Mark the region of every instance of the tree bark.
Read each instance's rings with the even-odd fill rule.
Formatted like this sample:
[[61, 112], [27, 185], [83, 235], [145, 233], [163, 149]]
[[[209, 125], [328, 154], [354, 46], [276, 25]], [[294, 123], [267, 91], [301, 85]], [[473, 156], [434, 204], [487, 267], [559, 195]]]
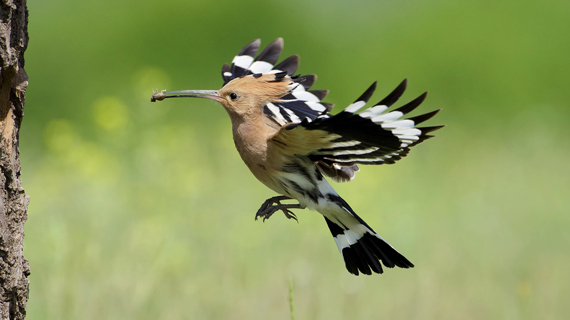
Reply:
[[25, 319], [29, 288], [29, 282], [27, 278], [30, 274], [28, 261], [23, 257], [24, 224], [27, 219], [27, 210], [29, 199], [21, 185], [20, 172], [19, 145], [19, 132], [22, 121], [25, 101], [25, 96], [28, 80], [24, 67], [24, 55], [28, 42], [28, 15], [26, 0], [0, 0], [0, 55], [1, 63], [0, 68], [0, 146], [0, 319]]

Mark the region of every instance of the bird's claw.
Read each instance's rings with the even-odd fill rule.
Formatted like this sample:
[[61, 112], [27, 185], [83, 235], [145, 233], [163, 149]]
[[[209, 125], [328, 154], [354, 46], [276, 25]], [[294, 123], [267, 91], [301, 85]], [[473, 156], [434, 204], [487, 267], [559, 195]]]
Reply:
[[276, 212], [280, 210], [282, 211], [287, 219], [293, 219], [298, 222], [296, 215], [281, 204], [277, 205], [274, 205], [264, 208], [264, 210], [259, 210], [256, 215], [255, 218], [256, 222], [259, 217], [263, 217], [263, 222], [268, 219]]
[[298, 220], [295, 214], [289, 210], [285, 209], [282, 209], [283, 212], [286, 217], [286, 218], [291, 219], [293, 219], [298, 222]]
[[[263, 217], [263, 222], [271, 217], [275, 212], [279, 210], [280, 203], [276, 205], [271, 204], [267, 206], [265, 202], [263, 206], [260, 208], [256, 214], [255, 218], [256, 222], [259, 217]], [[283, 209], [281, 210], [285, 210], [287, 209]]]
[[287, 219], [293, 219], [298, 222], [298, 220], [295, 214], [288, 209], [291, 208], [299, 208], [299, 205], [283, 204], [279, 201], [290, 199], [289, 197], [283, 196], [277, 196], [279, 197], [274, 197], [266, 200], [261, 206], [257, 212], [255, 216], [256, 222], [259, 217], [263, 217], [263, 222], [268, 219], [276, 212], [280, 210], [282, 211]]

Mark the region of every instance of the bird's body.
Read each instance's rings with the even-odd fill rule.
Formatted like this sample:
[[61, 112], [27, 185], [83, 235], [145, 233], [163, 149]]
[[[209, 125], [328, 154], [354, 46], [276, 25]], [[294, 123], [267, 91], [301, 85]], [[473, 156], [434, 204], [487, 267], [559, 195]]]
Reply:
[[[260, 42], [255, 40], [242, 49], [234, 59], [231, 66], [224, 65], [222, 73], [225, 83], [219, 91], [191, 91], [163, 92], [153, 95], [153, 101], [171, 97], [202, 97], [214, 100], [222, 104], [231, 118], [233, 137], [237, 149], [244, 162], [258, 180], [280, 195], [267, 200], [258, 211], [256, 217], [269, 218], [275, 211], [281, 211], [289, 218], [297, 218], [290, 210], [306, 208], [323, 214], [348, 270], [357, 276], [361, 272], [367, 274], [383, 272], [380, 260], [387, 267], [413, 268], [412, 263], [394, 249], [366, 224], [335, 191], [323, 176], [327, 176], [339, 182], [352, 180], [359, 169], [355, 164], [376, 164], [393, 163], [408, 153], [411, 147], [431, 137], [427, 133], [441, 127], [415, 128], [416, 125], [432, 117], [437, 111], [404, 120], [398, 119], [415, 108], [425, 99], [425, 94], [392, 112], [384, 113], [402, 94], [406, 86], [406, 80], [378, 104], [360, 113], [355, 113], [364, 106], [375, 89], [375, 83], [360, 97], [343, 111], [335, 115], [328, 114], [333, 106], [321, 101], [328, 92], [323, 90], [308, 91], [317, 77], [311, 75], [302, 77], [293, 76], [298, 64], [298, 56], [292, 56], [275, 66], [283, 45], [282, 39], [278, 39], [269, 45], [255, 58]], [[281, 200], [295, 199], [299, 204], [282, 204]]]

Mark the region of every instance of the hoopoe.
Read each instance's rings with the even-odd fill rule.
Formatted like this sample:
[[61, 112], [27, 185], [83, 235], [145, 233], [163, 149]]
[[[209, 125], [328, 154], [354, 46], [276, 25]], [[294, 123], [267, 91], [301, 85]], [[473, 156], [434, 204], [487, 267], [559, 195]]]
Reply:
[[[297, 217], [289, 210], [306, 208], [322, 213], [343, 258], [347, 269], [353, 275], [383, 273], [382, 262], [385, 267], [412, 268], [413, 264], [390, 245], [353, 211], [346, 201], [339, 196], [323, 176], [327, 176], [338, 182], [351, 181], [359, 170], [357, 164], [377, 165], [394, 163], [408, 154], [410, 148], [433, 136], [426, 134], [444, 126], [415, 127], [434, 116], [439, 110], [406, 119], [399, 119], [423, 102], [427, 93], [390, 112], [384, 112], [397, 101], [403, 93], [407, 84], [406, 79], [382, 101], [358, 114], [371, 97], [376, 87], [376, 81], [353, 103], [336, 115], [329, 114], [333, 105], [321, 101], [328, 94], [327, 90], [309, 90], [317, 79], [315, 75], [300, 76], [296, 74], [300, 56], [294, 55], [276, 64], [283, 47], [283, 39], [277, 38], [256, 56], [260, 43], [259, 39], [252, 41], [239, 52], [230, 65], [224, 64], [222, 70], [224, 85], [220, 90], [192, 90], [154, 92], [151, 101], [177, 97], [194, 97], [210, 99], [222, 104], [230, 117], [235, 145], [242, 159], [256, 178], [279, 195], [266, 200], [256, 214], [255, 218], [262, 217], [264, 221], [277, 211], [282, 211], [288, 219]], [[296, 204], [280, 203], [284, 200], [298, 200]]]

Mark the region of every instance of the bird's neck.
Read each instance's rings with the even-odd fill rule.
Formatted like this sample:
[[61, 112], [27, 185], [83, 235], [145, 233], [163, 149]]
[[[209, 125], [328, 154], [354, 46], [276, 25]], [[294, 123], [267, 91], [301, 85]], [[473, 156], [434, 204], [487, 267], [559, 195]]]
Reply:
[[257, 114], [230, 115], [232, 126], [233, 137], [237, 148], [244, 161], [253, 157], [259, 160], [264, 159], [267, 149], [267, 142], [278, 130], [278, 129], [268, 126], [263, 119], [261, 112]]

